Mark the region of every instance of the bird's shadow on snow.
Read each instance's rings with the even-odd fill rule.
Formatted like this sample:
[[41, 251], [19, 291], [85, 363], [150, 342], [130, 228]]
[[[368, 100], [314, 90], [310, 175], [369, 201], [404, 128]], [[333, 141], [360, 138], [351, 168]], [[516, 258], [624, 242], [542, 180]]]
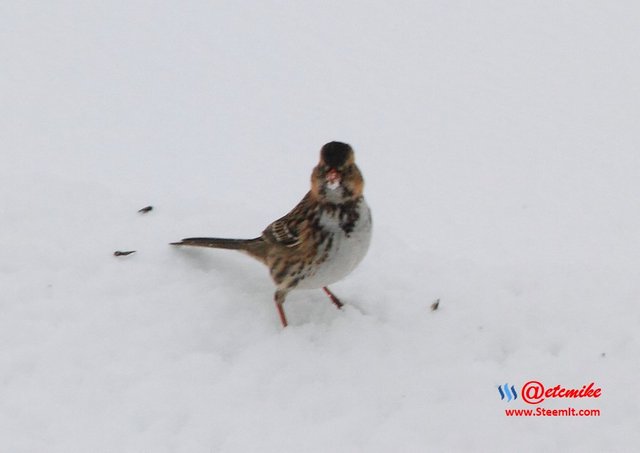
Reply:
[[339, 310], [323, 292], [321, 288], [316, 290], [306, 290], [294, 291], [290, 293], [285, 304], [285, 309], [291, 326], [298, 327], [304, 326], [308, 324], [329, 326], [336, 322], [358, 318], [370, 318], [369, 314], [359, 305], [357, 300], [353, 300], [345, 298], [340, 298], [345, 305]]
[[[174, 254], [179, 257], [180, 265], [187, 269], [213, 275], [237, 292], [239, 297], [247, 293], [261, 294], [260, 298], [270, 302], [275, 288], [266, 270], [262, 264], [248, 257], [236, 252], [183, 247], [175, 249]], [[287, 298], [285, 308], [291, 327], [296, 326], [300, 327], [309, 324], [319, 324], [327, 326], [343, 318], [364, 317], [371, 317], [366, 307], [357, 297], [346, 295], [340, 297], [345, 305], [343, 309], [337, 309], [321, 289], [292, 291]]]
[[179, 256], [183, 264], [187, 267], [207, 273], [216, 273], [222, 280], [231, 284], [243, 287], [254, 286], [258, 288], [269, 285], [270, 282], [268, 273], [260, 272], [262, 265], [248, 257], [242, 255], [238, 253], [228, 253], [203, 249], [189, 248], [177, 248], [174, 253]]

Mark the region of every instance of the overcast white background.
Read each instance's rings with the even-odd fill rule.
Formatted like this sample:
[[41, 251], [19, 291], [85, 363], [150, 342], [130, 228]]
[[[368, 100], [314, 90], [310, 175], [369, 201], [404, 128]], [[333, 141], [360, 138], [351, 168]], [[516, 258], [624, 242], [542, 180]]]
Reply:
[[[2, 1], [0, 11], [0, 452], [146, 452], [631, 451], [639, 445], [640, 303], [640, 153], [640, 6], [630, 1], [410, 2]], [[272, 283], [261, 264], [229, 251], [171, 249], [167, 243], [188, 236], [254, 237], [303, 197], [321, 145], [334, 139], [351, 143], [364, 176], [375, 227], [370, 253], [355, 273], [332, 288], [348, 306], [339, 313], [320, 291], [292, 293], [286, 305], [291, 327], [281, 329], [272, 301]], [[528, 407], [522, 400], [501, 401], [496, 387], [507, 382], [518, 387], [530, 379], [577, 388], [594, 381], [603, 391], [599, 400], [545, 401], [544, 408], [600, 408], [599, 418], [506, 418], [503, 409]], [[114, 250], [138, 250], [133, 256], [115, 258]], [[136, 210], [150, 204], [156, 208], [145, 216]], [[439, 311], [429, 311], [439, 297]]]

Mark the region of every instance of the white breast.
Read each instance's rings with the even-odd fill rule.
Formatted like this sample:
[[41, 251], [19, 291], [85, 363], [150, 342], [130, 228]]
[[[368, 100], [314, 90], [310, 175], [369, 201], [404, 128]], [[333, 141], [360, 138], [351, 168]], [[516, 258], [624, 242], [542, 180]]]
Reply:
[[[319, 223], [333, 238], [330, 249], [326, 250], [328, 254], [325, 260], [321, 263], [302, 279], [296, 287], [300, 289], [315, 289], [330, 285], [342, 279], [352, 272], [365, 256], [369, 247], [371, 236], [372, 226], [370, 209], [363, 198], [358, 205], [358, 218], [351, 232], [346, 233], [341, 226], [339, 216], [335, 214], [323, 213]], [[322, 249], [320, 253], [326, 253]]]

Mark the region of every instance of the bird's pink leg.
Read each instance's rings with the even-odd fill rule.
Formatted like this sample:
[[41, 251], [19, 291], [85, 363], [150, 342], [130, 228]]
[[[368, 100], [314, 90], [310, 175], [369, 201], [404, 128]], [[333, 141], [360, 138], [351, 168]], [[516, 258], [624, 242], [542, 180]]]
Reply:
[[280, 291], [276, 291], [274, 298], [276, 306], [283, 328], [287, 327], [288, 323], [283, 306], [287, 292], [278, 290]]
[[329, 297], [330, 298], [332, 302], [338, 309], [342, 308], [344, 304], [327, 288], [329, 287], [324, 287], [322, 288]]
[[283, 328], [287, 327], [288, 324], [284, 310], [282, 305], [278, 304], [276, 304], [278, 311], [279, 315]]

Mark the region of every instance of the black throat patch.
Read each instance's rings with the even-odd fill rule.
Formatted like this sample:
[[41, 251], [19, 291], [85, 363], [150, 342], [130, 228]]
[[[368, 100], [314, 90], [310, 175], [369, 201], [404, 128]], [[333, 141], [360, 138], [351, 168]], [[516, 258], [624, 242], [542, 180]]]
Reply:
[[333, 216], [337, 216], [340, 227], [345, 233], [347, 237], [354, 231], [356, 223], [360, 220], [360, 216], [359, 207], [362, 197], [355, 200], [350, 200], [346, 202], [338, 204], [326, 203], [321, 205], [321, 209]]

